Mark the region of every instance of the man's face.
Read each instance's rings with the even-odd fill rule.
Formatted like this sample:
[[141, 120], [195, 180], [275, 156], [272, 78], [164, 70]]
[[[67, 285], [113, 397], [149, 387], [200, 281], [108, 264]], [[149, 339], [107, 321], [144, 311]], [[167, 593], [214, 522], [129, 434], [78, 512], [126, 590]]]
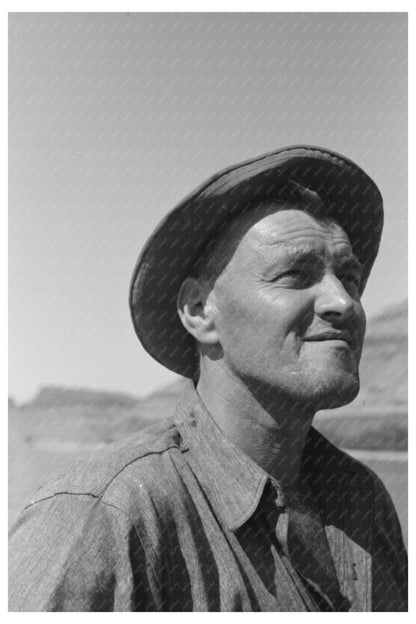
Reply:
[[233, 226], [241, 229], [242, 237], [233, 256], [225, 269], [217, 279], [209, 296], [224, 357], [218, 363], [253, 388], [257, 385], [277, 391], [277, 395], [298, 401], [314, 410], [344, 405], [354, 399], [359, 389], [358, 367], [365, 333], [365, 316], [359, 297], [361, 268], [353, 254], [348, 236], [337, 223], [319, 220], [300, 210], [268, 205], [236, 219], [240, 221]]

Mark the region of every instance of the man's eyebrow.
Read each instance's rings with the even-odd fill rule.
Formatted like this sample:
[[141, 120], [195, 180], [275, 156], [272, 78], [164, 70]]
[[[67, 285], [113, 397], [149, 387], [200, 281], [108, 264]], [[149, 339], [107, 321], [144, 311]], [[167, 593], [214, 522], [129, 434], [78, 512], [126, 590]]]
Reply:
[[[283, 261], [299, 264], [306, 264], [310, 263], [317, 264], [324, 262], [324, 257], [320, 252], [314, 249], [309, 249], [290, 247], [288, 246], [283, 248]], [[354, 269], [362, 272], [364, 267], [358, 258], [352, 253], [348, 254], [341, 254], [335, 258], [336, 262], [339, 267], [344, 269], [347, 268]]]
[[324, 259], [323, 255], [316, 250], [312, 249], [309, 250], [305, 249], [298, 249], [291, 247], [287, 247], [283, 249], [282, 257], [284, 261], [289, 261], [289, 262], [306, 264], [307, 263], [322, 263]]

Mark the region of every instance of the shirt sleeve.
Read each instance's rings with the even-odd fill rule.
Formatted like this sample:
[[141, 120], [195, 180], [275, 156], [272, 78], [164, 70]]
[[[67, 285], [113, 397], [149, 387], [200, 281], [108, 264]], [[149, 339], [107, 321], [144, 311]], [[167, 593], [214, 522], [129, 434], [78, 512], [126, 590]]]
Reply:
[[151, 564], [148, 560], [137, 533], [124, 511], [92, 495], [78, 494], [57, 494], [32, 504], [26, 508], [11, 532], [9, 546], [9, 611], [152, 611], [159, 610], [156, 598], [157, 590]]
[[381, 480], [377, 478], [375, 482], [375, 514], [373, 552], [373, 611], [389, 611], [400, 612], [408, 610], [408, 562], [406, 549], [404, 544], [399, 520], [391, 497]]

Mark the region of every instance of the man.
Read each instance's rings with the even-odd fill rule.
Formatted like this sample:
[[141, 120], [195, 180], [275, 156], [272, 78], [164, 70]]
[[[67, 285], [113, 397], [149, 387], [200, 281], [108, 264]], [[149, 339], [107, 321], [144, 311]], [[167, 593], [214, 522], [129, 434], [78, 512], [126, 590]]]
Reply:
[[167, 215], [146, 244], [133, 275], [130, 297], [133, 324], [142, 344], [160, 363], [190, 379], [187, 390], [168, 420], [65, 470], [40, 489], [12, 530], [10, 552], [11, 610], [128, 611], [406, 611], [406, 554], [394, 506], [381, 481], [368, 469], [333, 446], [310, 425], [317, 410], [343, 405], [354, 399], [359, 389], [358, 367], [365, 333], [365, 317], [360, 299], [378, 250], [382, 226], [382, 199], [376, 186], [361, 169], [344, 157], [319, 148], [300, 146], [281, 150], [228, 169], [207, 182]]

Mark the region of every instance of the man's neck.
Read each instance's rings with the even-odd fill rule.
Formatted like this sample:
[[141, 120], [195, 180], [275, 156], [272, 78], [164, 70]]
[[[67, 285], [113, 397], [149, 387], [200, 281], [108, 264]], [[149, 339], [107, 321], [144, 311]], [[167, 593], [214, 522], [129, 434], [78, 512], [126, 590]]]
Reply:
[[198, 394], [216, 423], [229, 439], [281, 485], [283, 490], [292, 491], [297, 489], [297, 483], [306, 439], [315, 413], [307, 411], [300, 406], [280, 397], [278, 391], [262, 392], [253, 391], [239, 379], [216, 363], [202, 370], [197, 386]]

